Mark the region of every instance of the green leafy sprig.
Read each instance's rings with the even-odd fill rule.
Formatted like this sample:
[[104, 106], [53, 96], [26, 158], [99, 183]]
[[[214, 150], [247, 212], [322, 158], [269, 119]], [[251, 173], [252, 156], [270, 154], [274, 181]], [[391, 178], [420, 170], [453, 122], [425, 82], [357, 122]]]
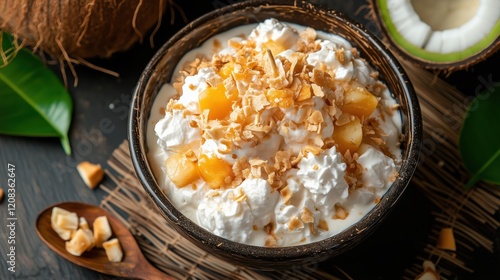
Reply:
[[478, 95], [471, 103], [466, 114], [460, 135], [459, 142], [459, 147], [462, 159], [467, 170], [471, 173], [471, 177], [465, 186], [468, 190], [476, 183], [481, 180], [495, 184], [500, 184], [500, 90], [500, 86], [497, 85]]
[[67, 155], [71, 154], [71, 148], [68, 137], [68, 132], [71, 120], [73, 107], [72, 99], [64, 86], [53, 72], [37, 57], [29, 50], [18, 46], [12, 36], [0, 31], [0, 77], [0, 134], [39, 137], [59, 137], [64, 150]]

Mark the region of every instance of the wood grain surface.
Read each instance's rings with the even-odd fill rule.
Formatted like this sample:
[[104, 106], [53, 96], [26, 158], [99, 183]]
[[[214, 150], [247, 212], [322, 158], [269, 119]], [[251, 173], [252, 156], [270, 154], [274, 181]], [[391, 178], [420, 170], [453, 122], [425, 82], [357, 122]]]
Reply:
[[[35, 228], [35, 221], [39, 212], [52, 204], [67, 201], [78, 201], [98, 205], [106, 194], [99, 188], [92, 190], [85, 186], [76, 169], [76, 164], [84, 160], [101, 164], [106, 169], [106, 160], [126, 137], [128, 110], [133, 90], [143, 69], [156, 50], [175, 32], [185, 24], [179, 12], [175, 11], [175, 25], [170, 25], [170, 13], [165, 17], [162, 27], [155, 36], [155, 48], [151, 48], [147, 42], [124, 53], [117, 54], [108, 60], [93, 60], [89, 62], [121, 74], [118, 78], [81, 66], [77, 66], [78, 86], [73, 88], [71, 79], [68, 88], [74, 102], [73, 120], [70, 129], [70, 139], [73, 151], [72, 156], [66, 156], [57, 138], [35, 138], [6, 136], [0, 135], [0, 187], [7, 191], [8, 164], [13, 164], [16, 181], [15, 191], [15, 221], [8, 220], [8, 205], [6, 196], [0, 204], [0, 279], [116, 279], [77, 266], [56, 255], [38, 238]], [[404, 268], [414, 261], [415, 252], [425, 244], [425, 233], [432, 222], [429, 214], [432, 206], [418, 190], [410, 185], [407, 192], [390, 217], [377, 232], [362, 244], [340, 258], [319, 264], [318, 268], [340, 275], [335, 266], [346, 268], [345, 272], [355, 279], [400, 279]], [[472, 94], [481, 84], [480, 78], [500, 82], [500, 74], [497, 69], [499, 58], [497, 53], [487, 61], [479, 64], [468, 71], [463, 71], [450, 75], [447, 80], [465, 93]], [[368, 30], [379, 33], [376, 25], [366, 19], [366, 1], [328, 1], [312, 1], [336, 9], [365, 24]], [[192, 1], [176, 1], [190, 21], [215, 8], [234, 2], [234, 0], [209, 0], [196, 2], [196, 8]], [[498, 270], [488, 254], [479, 257], [480, 268], [475, 279], [498, 274]], [[15, 246], [15, 272], [10, 272], [8, 261], [11, 246]], [[11, 232], [7, 226], [11, 222], [15, 222], [14, 238], [15, 244], [8, 243]], [[53, 69], [58, 74], [58, 67]]]

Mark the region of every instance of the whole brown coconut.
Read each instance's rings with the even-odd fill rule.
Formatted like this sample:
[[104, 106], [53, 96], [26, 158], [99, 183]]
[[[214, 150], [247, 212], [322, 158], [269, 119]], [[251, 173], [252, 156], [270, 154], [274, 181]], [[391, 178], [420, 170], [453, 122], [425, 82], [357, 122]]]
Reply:
[[70, 60], [70, 58], [81, 59], [96, 57], [109, 57], [115, 52], [127, 50], [135, 43], [143, 40], [143, 35], [156, 25], [157, 30], [164, 10], [172, 0], [1, 0], [0, 5], [0, 28], [12, 34], [36, 50], [41, 50], [56, 58]]

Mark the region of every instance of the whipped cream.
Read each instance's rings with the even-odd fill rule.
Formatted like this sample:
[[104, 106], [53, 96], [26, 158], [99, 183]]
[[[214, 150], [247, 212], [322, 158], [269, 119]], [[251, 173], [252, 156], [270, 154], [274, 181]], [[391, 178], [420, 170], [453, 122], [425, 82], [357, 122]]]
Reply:
[[[159, 92], [148, 121], [148, 156], [155, 176], [171, 201], [183, 214], [212, 233], [236, 242], [262, 246], [289, 246], [317, 241], [339, 233], [363, 217], [380, 199], [396, 178], [401, 158], [399, 143], [401, 132], [401, 120], [396, 101], [388, 90], [377, 78], [369, 64], [359, 56], [348, 41], [337, 35], [312, 31], [303, 26], [268, 19], [261, 23], [236, 28], [211, 38], [200, 47], [185, 55], [176, 67], [178, 73], [198, 57], [205, 57], [203, 66], [198, 67], [193, 75], [183, 76], [177, 73]], [[342, 116], [342, 110], [332, 104], [349, 89], [362, 87], [376, 94], [378, 104], [369, 117]], [[237, 92], [237, 98], [233, 99], [229, 115], [222, 120], [211, 119], [200, 104], [200, 99], [207, 90], [217, 88], [223, 82], [227, 97], [232, 98], [228, 92]], [[368, 132], [357, 149], [347, 153], [331, 138], [337, 128], [354, 119], [358, 120]], [[190, 162], [187, 166], [197, 165], [200, 174], [190, 174], [194, 178], [181, 186], [175, 185], [167, 174], [165, 162], [169, 157], [184, 154]], [[302, 99], [296, 97], [300, 92], [296, 85], [301, 82], [288, 77], [291, 63], [298, 60], [311, 69], [321, 69], [336, 87], [328, 89], [312, 71], [300, 79], [314, 81]], [[257, 59], [253, 64], [262, 68], [251, 69], [238, 59], [245, 44], [255, 46], [246, 59]], [[231, 77], [222, 76], [220, 66], [228, 61], [234, 62]], [[226, 175], [215, 186], [211, 179], [222, 172]], [[295, 87], [295, 94], [288, 98], [280, 96]], [[202, 166], [199, 160], [204, 157], [211, 167]], [[269, 54], [268, 48], [273, 48], [274, 53]]]
[[348, 185], [344, 177], [346, 168], [346, 164], [341, 159], [341, 155], [336, 150], [335, 146], [317, 156], [309, 152], [306, 157], [302, 159], [298, 165], [299, 169], [297, 173], [299, 180], [303, 185], [311, 194], [316, 207], [322, 207], [331, 208], [335, 204], [342, 201], [348, 197]]
[[179, 110], [174, 110], [171, 112], [166, 112], [165, 117], [158, 121], [158, 122], [155, 126], [155, 132], [158, 137], [158, 143], [163, 150], [174, 150], [182, 148], [187, 145], [192, 145], [194, 149], [199, 143], [201, 139], [201, 135], [199, 129], [192, 126], [192, 122], [196, 122], [197, 117], [190, 115], [185, 117], [183, 111]]
[[264, 43], [271, 41], [275, 42], [280, 45], [287, 49], [295, 50], [295, 45], [298, 39], [299, 39], [299, 35], [295, 29], [289, 25], [282, 23], [275, 19], [271, 18], [271, 19], [266, 20], [253, 29], [248, 38], [255, 41], [257, 46], [261, 48]]
[[361, 154], [357, 160], [358, 163], [362, 166], [363, 170], [362, 176], [362, 180], [367, 187], [374, 187], [380, 189], [384, 189], [389, 187], [392, 182], [391, 180], [391, 176], [396, 173], [397, 169], [394, 160], [384, 155], [381, 151], [377, 150], [370, 145], [362, 144], [359, 150]]
[[200, 225], [217, 235], [241, 243], [248, 243], [249, 239], [253, 232], [249, 230], [242, 231], [242, 228], [252, 229], [254, 217], [248, 204], [233, 200], [239, 190], [234, 190], [232, 189], [225, 192], [213, 194], [217, 191], [209, 191], [205, 197], [200, 201], [197, 210], [197, 220]]

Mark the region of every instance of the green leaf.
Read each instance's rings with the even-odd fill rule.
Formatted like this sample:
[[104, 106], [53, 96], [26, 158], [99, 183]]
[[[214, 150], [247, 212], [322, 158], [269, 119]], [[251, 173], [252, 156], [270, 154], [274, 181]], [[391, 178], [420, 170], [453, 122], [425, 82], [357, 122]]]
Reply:
[[0, 52], [0, 133], [10, 135], [42, 137], [59, 137], [66, 154], [70, 155], [71, 149], [67, 134], [70, 126], [73, 104], [69, 94], [58, 78], [50, 69], [29, 50], [17, 47], [12, 38], [4, 32], [0, 32], [2, 50]]
[[482, 180], [496, 184], [500, 184], [500, 125], [497, 124], [500, 119], [500, 87], [497, 86], [489, 88], [484, 92], [477, 96], [472, 102], [466, 114], [459, 140], [459, 149], [465, 166], [472, 175], [465, 188], [471, 188], [477, 181]]

